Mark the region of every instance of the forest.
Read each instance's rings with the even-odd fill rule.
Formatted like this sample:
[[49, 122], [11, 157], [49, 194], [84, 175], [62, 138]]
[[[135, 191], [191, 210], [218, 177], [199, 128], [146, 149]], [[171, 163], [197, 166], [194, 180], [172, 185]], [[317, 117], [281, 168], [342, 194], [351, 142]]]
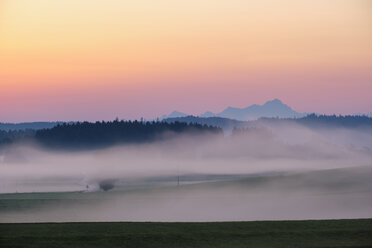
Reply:
[[222, 134], [221, 128], [197, 124], [190, 124], [178, 122], [171, 123], [151, 121], [153, 122], [133, 121], [116, 121], [106, 122], [105, 121], [92, 123], [90, 122], [78, 122], [70, 124], [66, 124], [58, 125], [50, 129], [37, 130], [35, 136], [35, 140], [41, 144], [48, 147], [65, 148], [95, 148], [126, 143], [136, 143], [149, 142], [161, 139], [172, 137], [176, 135], [186, 133], [189, 135], [196, 134]]

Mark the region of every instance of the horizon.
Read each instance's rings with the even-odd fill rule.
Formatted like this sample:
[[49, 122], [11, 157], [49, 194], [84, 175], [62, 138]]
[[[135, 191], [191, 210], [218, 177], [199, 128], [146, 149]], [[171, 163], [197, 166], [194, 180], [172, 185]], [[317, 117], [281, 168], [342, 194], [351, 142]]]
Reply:
[[[89, 121], [87, 122], [106, 121], [112, 121], [116, 120], [123, 121], [138, 121], [142, 119], [145, 121], [161, 120], [165, 118], [177, 118], [180, 116], [173, 117], [169, 117], [172, 113], [185, 114], [186, 116], [190, 116], [202, 118], [217, 117], [222, 117], [216, 115], [230, 108], [237, 109], [243, 109], [248, 108], [254, 106], [263, 106], [268, 103], [277, 101], [281, 104], [287, 106], [296, 112], [296, 109], [290, 106], [278, 98], [273, 98], [275, 99], [268, 100], [261, 104], [253, 104], [243, 107], [227, 106], [220, 111], [216, 112], [212, 112], [208, 110], [206, 110], [198, 114], [192, 114], [183, 112], [176, 109], [168, 113], [161, 114], [153, 118], [147, 118], [141, 117], [132, 119], [122, 118], [120, 116], [116, 116], [110, 119], [100, 119], [82, 120], [84, 119], [76, 120], [64, 120], [60, 119], [50, 120], [41, 120], [21, 121], [17, 121], [13, 122], [9, 121], [4, 121], [0, 120], [0, 123], [5, 124], [19, 124], [25, 123], [48, 122], [82, 122]], [[326, 114], [328, 113], [304, 112], [298, 112], [298, 113], [306, 115], [292, 118], [301, 118], [312, 114], [319, 115], [323, 115], [330, 116], [334, 115], [339, 116], [364, 116], [371, 117], [372, 112], [363, 113], [359, 112], [350, 114], [332, 113]], [[201, 116], [206, 113], [212, 113], [217, 116], [208, 116], [210, 117]], [[223, 117], [221, 118], [234, 119], [227, 117]], [[287, 117], [279, 117], [282, 118], [289, 118]], [[260, 117], [266, 117], [265, 115]]]

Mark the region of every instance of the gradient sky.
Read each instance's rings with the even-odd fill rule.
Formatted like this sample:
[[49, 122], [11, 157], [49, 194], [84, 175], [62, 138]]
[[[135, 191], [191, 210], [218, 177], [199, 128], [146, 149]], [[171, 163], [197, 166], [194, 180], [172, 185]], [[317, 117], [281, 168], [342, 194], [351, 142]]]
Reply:
[[372, 1], [368, 0], [138, 0], [0, 0], [0, 122], [13, 122], [49, 120], [109, 120], [117, 116], [121, 119], [152, 118], [177, 110], [193, 114], [199, 114], [206, 111], [220, 112], [227, 106], [244, 107], [255, 103], [260, 104], [277, 97], [300, 112], [310, 112], [343, 114], [372, 112]]

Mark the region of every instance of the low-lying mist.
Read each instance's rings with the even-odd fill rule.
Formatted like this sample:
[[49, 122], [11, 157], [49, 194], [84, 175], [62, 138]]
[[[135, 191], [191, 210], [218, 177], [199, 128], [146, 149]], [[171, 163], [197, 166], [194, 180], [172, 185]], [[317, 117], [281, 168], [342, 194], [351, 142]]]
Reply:
[[[272, 127], [260, 127], [235, 131], [229, 136], [209, 134], [192, 135], [182, 134], [150, 143], [120, 145], [103, 149], [68, 152], [59, 150], [53, 150], [33, 144], [19, 144], [6, 147], [0, 155], [0, 222], [55, 221], [201, 221], [279, 219], [342, 218], [372, 217], [372, 185], [370, 181], [372, 174], [371, 132], [345, 129], [314, 130], [298, 125]], [[21, 205], [17, 200], [23, 200]]]

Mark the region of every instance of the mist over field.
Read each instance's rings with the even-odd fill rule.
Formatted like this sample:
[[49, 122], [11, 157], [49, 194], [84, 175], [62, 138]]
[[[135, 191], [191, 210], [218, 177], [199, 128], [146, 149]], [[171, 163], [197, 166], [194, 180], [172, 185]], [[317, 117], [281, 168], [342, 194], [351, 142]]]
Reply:
[[369, 129], [361, 130], [343, 128], [331, 129], [313, 129], [300, 125], [288, 124], [271, 127], [259, 127], [236, 131], [229, 135], [209, 134], [192, 135], [182, 134], [151, 142], [121, 145], [99, 149], [68, 151], [53, 149], [30, 143], [19, 143], [6, 147], [0, 155], [0, 222], [99, 221], [206, 221], [339, 218], [372, 218], [372, 133]]

